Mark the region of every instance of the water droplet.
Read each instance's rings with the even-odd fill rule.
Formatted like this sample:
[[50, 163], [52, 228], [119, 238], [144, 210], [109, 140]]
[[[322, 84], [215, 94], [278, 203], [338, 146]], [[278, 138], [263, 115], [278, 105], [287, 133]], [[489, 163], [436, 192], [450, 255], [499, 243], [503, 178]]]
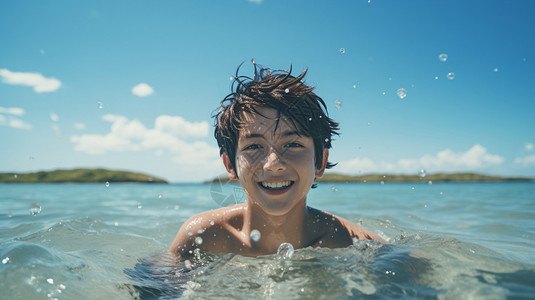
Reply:
[[426, 171], [423, 169], [422, 168], [419, 172], [419, 176], [420, 178], [424, 178], [426, 175]]
[[446, 79], [453, 80], [455, 77], [455, 73], [451, 72], [449, 72], [446, 77], [448, 78]]
[[340, 100], [335, 100], [335, 106], [338, 110], [339, 109], [342, 107], [342, 101]]
[[210, 226], [211, 224], [212, 226], [216, 223], [212, 220], [210, 220], [209, 224], [210, 222]]
[[324, 142], [325, 141], [327, 144], [329, 142], [329, 138], [325, 138]]
[[414, 186], [410, 188], [413, 190], [416, 188]]
[[428, 180], [428, 184], [431, 185], [434, 183], [430, 180], [429, 182]]
[[367, 126], [371, 126], [371, 122], [369, 122], [368, 121]]
[[179, 205], [175, 205], [174, 208], [176, 210], [178, 210], [180, 206]]
[[278, 247], [277, 254], [278, 257], [284, 259], [290, 259], [294, 252], [294, 248], [293, 247], [290, 243], [284, 242]]
[[312, 118], [311, 117], [307, 120], [312, 121]]
[[331, 189], [332, 192], [336, 192], [337, 190], [338, 189], [334, 186], [332, 186]]
[[230, 80], [232, 80], [230, 81], [234, 80], [234, 77], [230, 76], [229, 79]]
[[66, 286], [62, 284], [59, 284], [58, 287], [59, 289], [64, 290], [66, 289]]
[[98, 102], [97, 105], [98, 108], [101, 109], [103, 108], [103, 106], [102, 102]]
[[345, 48], [340, 48], [339, 51], [341, 54], [345, 54], [346, 50]]
[[19, 177], [17, 176], [19, 175], [15, 174], [13, 175], [14, 179], [17, 179]]
[[353, 84], [353, 88], [356, 88], [357, 87], [356, 83], [354, 86]]
[[434, 79], [437, 80], [440, 78], [437, 76], [435, 76]]
[[185, 268], [189, 269], [190, 271], [192, 268], [192, 264], [190, 260], [185, 260], [184, 262]]
[[109, 187], [110, 185], [111, 184], [107, 181], [105, 184], [106, 187]]
[[493, 70], [494, 72], [498, 72], [498, 68], [494, 68]]
[[383, 91], [382, 94], [384, 97], [386, 95], [386, 91]]
[[406, 90], [403, 88], [401, 88], [397, 90], [397, 94], [400, 99], [404, 99], [406, 96]]
[[261, 237], [261, 233], [258, 230], [254, 229], [253, 229], [250, 234], [251, 240], [255, 241], [253, 242], [257, 242], [259, 241]]
[[285, 91], [285, 93], [289, 93], [290, 92], [289, 88], [286, 88]]
[[195, 238], [195, 242], [197, 245], [201, 245], [203, 242], [203, 241], [202, 237], [198, 236]]
[[137, 204], [137, 208], [140, 209], [142, 208], [142, 205], [139, 201]]
[[10, 261], [9, 257], [7, 257], [3, 259], [2, 262], [4, 264], [10, 263], [8, 262]]
[[159, 194], [158, 197], [160, 199], [164, 196], [161, 194]]
[[192, 236], [192, 232], [188, 232], [188, 234], [187, 232], [188, 236]]
[[200, 228], [199, 230], [198, 228], [198, 234], [203, 234], [205, 230], [204, 228]]
[[48, 278], [47, 281], [49, 284], [54, 284], [54, 280], [52, 278]]
[[448, 55], [444, 53], [443, 53], [438, 56], [438, 57], [440, 61], [445, 62], [447, 61], [448, 57]]
[[41, 212], [42, 208], [40, 204], [37, 202], [35, 202], [30, 205], [29, 211], [32, 216], [36, 216], [37, 215]]

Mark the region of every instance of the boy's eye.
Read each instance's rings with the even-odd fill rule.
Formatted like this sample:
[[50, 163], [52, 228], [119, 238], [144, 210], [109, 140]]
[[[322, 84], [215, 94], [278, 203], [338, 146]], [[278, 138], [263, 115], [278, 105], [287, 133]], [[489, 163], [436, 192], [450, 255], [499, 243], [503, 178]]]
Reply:
[[261, 145], [257, 144], [253, 144], [251, 145], [250, 145], [246, 147], [243, 149], [244, 151], [247, 150], [252, 150], [261, 149], [262, 147]]
[[295, 142], [289, 142], [291, 143], [287, 143], [283, 146], [286, 148], [300, 148], [304, 147], [299, 143]]

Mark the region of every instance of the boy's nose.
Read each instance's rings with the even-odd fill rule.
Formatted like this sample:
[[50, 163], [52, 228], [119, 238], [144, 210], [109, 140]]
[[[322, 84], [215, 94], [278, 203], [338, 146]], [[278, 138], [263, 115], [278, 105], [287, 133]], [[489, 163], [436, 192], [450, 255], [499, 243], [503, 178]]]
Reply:
[[286, 166], [284, 162], [281, 157], [281, 154], [276, 151], [277, 150], [273, 150], [268, 153], [264, 165], [264, 169], [265, 171], [274, 172], [280, 172], [285, 170]]

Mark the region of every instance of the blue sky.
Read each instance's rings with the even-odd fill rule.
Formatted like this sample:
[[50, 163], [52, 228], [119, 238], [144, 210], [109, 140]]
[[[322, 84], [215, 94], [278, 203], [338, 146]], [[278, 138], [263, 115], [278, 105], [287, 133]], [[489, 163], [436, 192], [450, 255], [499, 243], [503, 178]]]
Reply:
[[[535, 71], [535, 2], [527, 0], [513, 1], [342, 0], [330, 1], [237, 0], [219, 1], [1, 1], [0, 10], [0, 172], [23, 172], [84, 167], [99, 167], [146, 172], [176, 182], [195, 182], [211, 178], [224, 172], [212, 132], [213, 122], [211, 116], [219, 101], [230, 92], [231, 78], [244, 60], [243, 74], [252, 74], [250, 60], [275, 69], [309, 70], [306, 80], [328, 104], [331, 117], [340, 122], [342, 135], [334, 141], [330, 159], [340, 164], [331, 171], [349, 174], [394, 173], [416, 174], [423, 168], [427, 173], [469, 171], [491, 174], [535, 177]], [[404, 88], [406, 96], [402, 100], [396, 93]], [[448, 54], [445, 61], [439, 59], [439, 54]]]

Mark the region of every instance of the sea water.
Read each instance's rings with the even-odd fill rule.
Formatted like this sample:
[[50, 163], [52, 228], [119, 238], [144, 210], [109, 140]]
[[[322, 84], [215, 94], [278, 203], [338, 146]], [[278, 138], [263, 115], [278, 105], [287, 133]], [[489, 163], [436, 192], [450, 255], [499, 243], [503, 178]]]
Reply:
[[[423, 180], [419, 183], [322, 183], [309, 194], [308, 205], [335, 213], [381, 235], [388, 244], [361, 240], [344, 249], [296, 249], [284, 258], [276, 254], [254, 258], [233, 254], [219, 255], [197, 252], [194, 261], [178, 261], [168, 255], [167, 250], [181, 224], [194, 214], [247, 200], [238, 185], [184, 184], [6, 184], [0, 185], [0, 299], [171, 299], [175, 298], [290, 299], [419, 298], [442, 299], [526, 299], [535, 297], [535, 183], [526, 182], [504, 183], [429, 183]], [[205, 243], [211, 237], [203, 236]]]

